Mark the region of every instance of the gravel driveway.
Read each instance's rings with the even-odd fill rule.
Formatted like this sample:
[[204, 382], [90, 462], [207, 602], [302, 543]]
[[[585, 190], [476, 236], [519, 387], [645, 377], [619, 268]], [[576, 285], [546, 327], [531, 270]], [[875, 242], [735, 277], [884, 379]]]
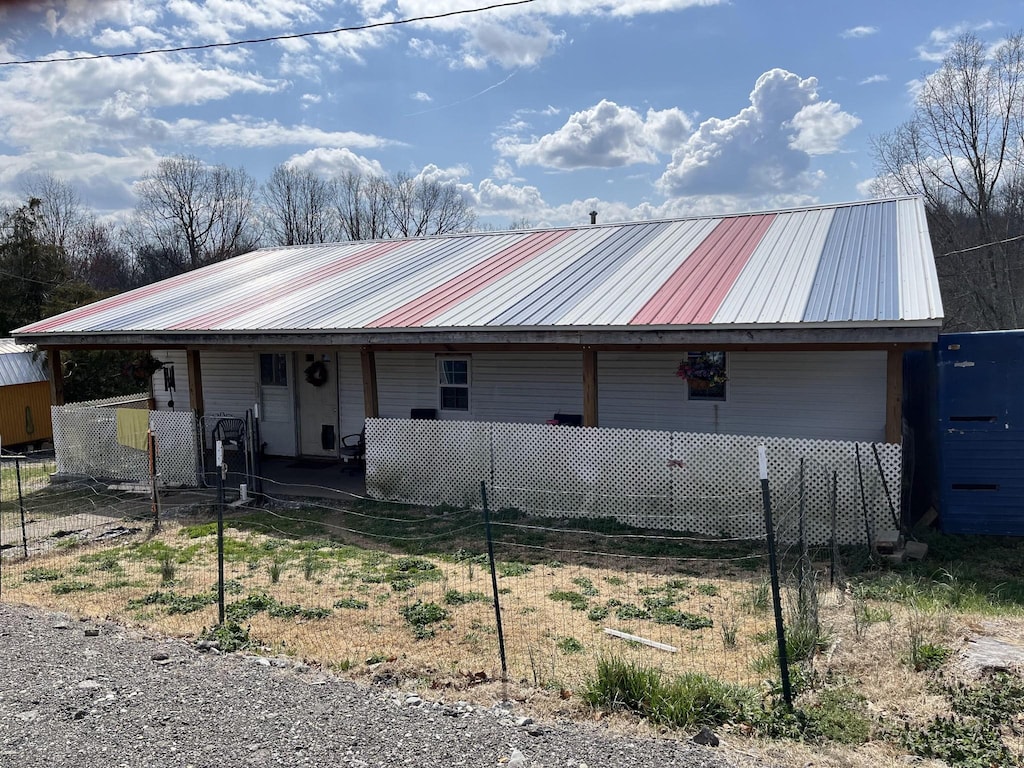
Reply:
[[619, 735], [593, 724], [562, 722], [533, 722], [511, 705], [479, 706], [458, 702], [422, 701], [412, 694], [382, 687], [363, 687], [284, 660], [200, 652], [185, 641], [152, 637], [106, 622], [86, 622], [28, 607], [0, 604], [0, 766], [37, 767], [204, 766], [500, 766], [531, 768], [732, 768], [716, 750], [670, 739], [645, 739]]

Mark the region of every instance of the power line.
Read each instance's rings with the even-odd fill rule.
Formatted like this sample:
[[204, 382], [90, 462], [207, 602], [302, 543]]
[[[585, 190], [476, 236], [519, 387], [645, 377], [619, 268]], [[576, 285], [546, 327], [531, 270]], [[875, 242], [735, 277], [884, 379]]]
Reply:
[[356, 32], [477, 13], [532, 3], [535, 0], [511, 0], [508, 2], [498, 3], [487, 6], [446, 12], [383, 22], [377, 22], [360, 25], [327, 30], [297, 33], [234, 41], [168, 48], [104, 54], [95, 54], [58, 58], [0, 61], [0, 66], [58, 63], [98, 60], [205, 50], [337, 34], [345, 32]]
[[959, 254], [981, 249], [995, 245], [1003, 244], [1020, 240], [1024, 240], [1024, 235], [1020, 235], [1000, 240], [986, 243], [985, 243], [962, 249], [950, 251], [940, 255], [943, 257]]

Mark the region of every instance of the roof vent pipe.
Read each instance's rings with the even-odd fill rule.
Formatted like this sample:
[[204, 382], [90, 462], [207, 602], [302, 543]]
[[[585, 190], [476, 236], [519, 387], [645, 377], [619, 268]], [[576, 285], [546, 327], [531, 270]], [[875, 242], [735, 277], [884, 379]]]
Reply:
[[590, 224], [594, 226], [597, 222], [598, 211], [592, 210], [589, 214], [590, 218]]

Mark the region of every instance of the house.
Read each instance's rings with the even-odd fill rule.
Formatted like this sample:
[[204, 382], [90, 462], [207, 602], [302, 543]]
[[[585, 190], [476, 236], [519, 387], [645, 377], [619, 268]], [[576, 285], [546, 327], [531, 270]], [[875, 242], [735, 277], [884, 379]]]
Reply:
[[[522, 231], [473, 233], [408, 239], [265, 248], [82, 307], [16, 330], [15, 337], [48, 351], [57, 402], [61, 399], [60, 356], [65, 349], [108, 347], [148, 349], [166, 365], [153, 379], [157, 409], [190, 409], [205, 418], [207, 438], [216, 420], [258, 407], [267, 454], [337, 457], [342, 436], [360, 431], [367, 417], [435, 416], [440, 419], [542, 424], [555, 418], [588, 426], [839, 440], [901, 442], [902, 354], [936, 341], [943, 314], [922, 200], [906, 197], [770, 212]], [[712, 367], [719, 375], [711, 387], [678, 376], [681, 367]]]
[[48, 381], [45, 362], [32, 348], [18, 344], [12, 339], [0, 339], [0, 447], [6, 448], [25, 445], [35, 445], [52, 439], [52, 432], [50, 412], [50, 386]]

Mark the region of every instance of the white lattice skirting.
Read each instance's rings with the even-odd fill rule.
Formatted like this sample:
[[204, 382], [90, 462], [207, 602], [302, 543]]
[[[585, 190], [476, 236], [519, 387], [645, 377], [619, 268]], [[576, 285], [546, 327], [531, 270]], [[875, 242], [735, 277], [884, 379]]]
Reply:
[[[51, 407], [57, 469], [59, 473], [129, 481], [142, 481], [149, 477], [149, 460], [145, 451], [119, 444], [117, 438], [116, 408], [82, 407], [77, 404]], [[198, 483], [195, 415], [190, 411], [149, 411], [149, 426], [157, 440], [157, 469], [162, 485], [195, 487]]]
[[860, 443], [860, 473], [857, 466], [857, 443], [783, 438], [480, 422], [367, 419], [367, 492], [375, 497], [417, 503], [480, 507], [480, 481], [487, 483], [491, 509], [513, 508], [537, 515], [556, 517], [611, 517], [630, 525], [728, 537], [759, 538], [765, 536], [756, 447], [766, 444], [769, 460], [769, 475], [780, 536], [795, 528], [801, 458], [804, 459], [803, 504], [807, 542], [812, 545], [828, 543], [832, 532], [833, 473], [836, 481], [836, 534], [840, 544], [865, 543], [869, 532], [893, 528], [892, 506], [899, 516], [902, 456], [899, 444], [875, 444], [885, 480], [881, 479], [870, 443]]

